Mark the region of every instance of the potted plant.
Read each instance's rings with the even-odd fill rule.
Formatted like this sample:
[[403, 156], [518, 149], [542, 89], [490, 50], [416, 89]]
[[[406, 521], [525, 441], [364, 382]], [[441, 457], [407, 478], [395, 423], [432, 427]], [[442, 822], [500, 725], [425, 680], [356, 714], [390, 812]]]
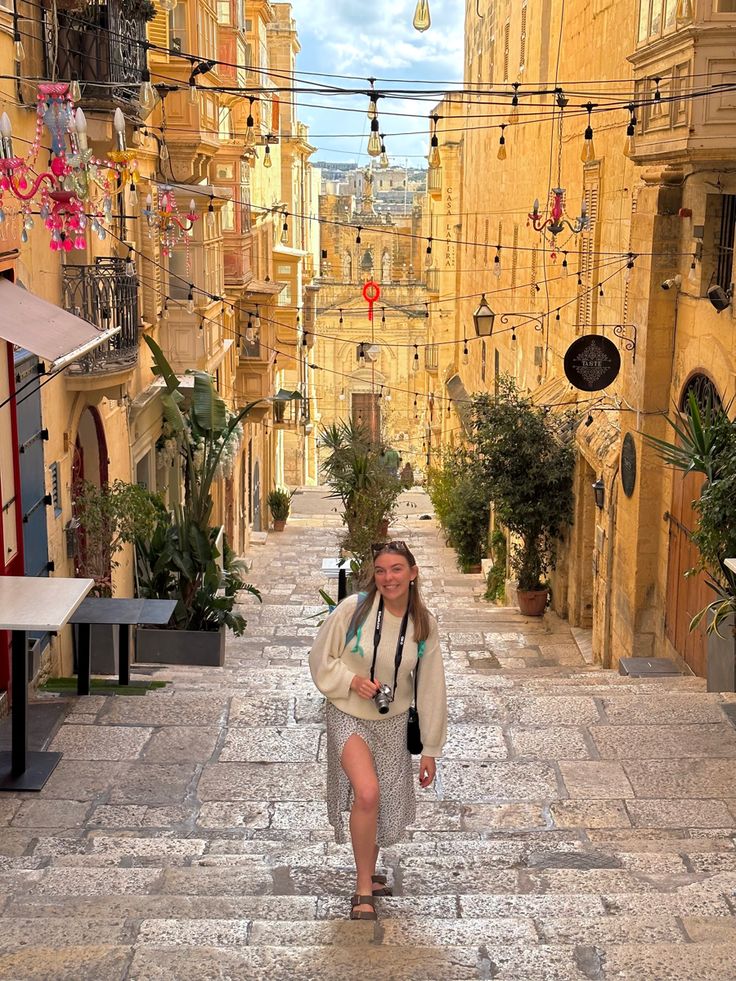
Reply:
[[[97, 485], [85, 480], [74, 487], [73, 512], [75, 520], [70, 526], [75, 537], [75, 576], [95, 580], [90, 595], [101, 597], [113, 597], [113, 572], [120, 564], [118, 557], [125, 545], [134, 543], [138, 535], [149, 537], [156, 525], [159, 506], [155, 498], [141, 486], [117, 480], [111, 484]], [[118, 631], [113, 625], [91, 624], [92, 670], [101, 674], [112, 674], [118, 671]]]
[[676, 438], [671, 442], [644, 434], [644, 440], [658, 451], [665, 463], [681, 471], [701, 473], [705, 478], [699, 499], [694, 504], [699, 519], [691, 537], [700, 555], [700, 565], [687, 573], [705, 572], [707, 583], [713, 591], [714, 599], [695, 615], [690, 624], [690, 630], [695, 630], [705, 617], [707, 624], [707, 686], [709, 691], [735, 691], [736, 685], [736, 572], [725, 564], [736, 555], [736, 422], [729, 418], [728, 409], [707, 399], [701, 405], [694, 392], [689, 392], [687, 410], [677, 414], [676, 420], [666, 419]]
[[428, 475], [428, 492], [437, 516], [446, 534], [446, 541], [456, 552], [459, 569], [467, 573], [481, 572], [482, 560], [486, 554], [490, 513], [490, 503], [487, 491], [477, 469], [473, 467], [473, 456], [465, 446], [444, 450], [439, 465], [430, 468]]
[[518, 578], [518, 601], [521, 612], [530, 615], [542, 615], [548, 599], [547, 573], [554, 568], [557, 542], [564, 529], [572, 521], [574, 453], [572, 442], [573, 428], [569, 414], [551, 416], [518, 391], [512, 379], [502, 376], [496, 397], [487, 393], [474, 396], [472, 400], [472, 430], [475, 449], [472, 466], [478, 473], [494, 506], [496, 519], [518, 540], [511, 546], [511, 565]]
[[273, 530], [277, 532], [283, 531], [290, 512], [291, 501], [294, 493], [282, 488], [276, 488], [269, 493], [267, 497], [267, 501], [273, 521]]
[[241, 636], [247, 621], [233, 609], [241, 589], [261, 598], [256, 588], [244, 582], [244, 567], [229, 547], [220, 527], [212, 523], [212, 485], [234, 458], [234, 443], [243, 437], [241, 423], [256, 403], [250, 403], [235, 414], [230, 414], [210, 375], [195, 370], [190, 404], [186, 408], [179, 380], [156, 343], [149, 337], [145, 338], [153, 354], [153, 371], [164, 379], [165, 391], [162, 397], [168, 430], [177, 440], [183, 472], [183, 502], [170, 512], [161, 507], [153, 536], [136, 540], [140, 595], [152, 598], [177, 598], [172, 630], [141, 629], [138, 633], [138, 659], [172, 663], [223, 664], [226, 628]]
[[340, 542], [341, 549], [355, 558], [359, 564], [358, 585], [369, 575], [371, 563], [371, 544], [387, 537], [389, 523], [395, 515], [397, 500], [401, 491], [401, 484], [389, 452], [380, 442], [373, 439], [369, 430], [361, 424], [341, 421], [323, 429], [320, 434], [320, 444], [329, 451], [322, 463], [322, 472], [332, 491], [331, 496], [341, 501], [342, 517], [346, 530]]

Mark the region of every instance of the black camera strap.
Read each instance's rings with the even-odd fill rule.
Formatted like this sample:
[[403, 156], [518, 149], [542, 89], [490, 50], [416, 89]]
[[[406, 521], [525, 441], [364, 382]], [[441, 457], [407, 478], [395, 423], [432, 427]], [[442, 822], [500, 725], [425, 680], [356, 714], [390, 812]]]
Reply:
[[[408, 605], [401, 622], [394, 661], [394, 678], [391, 701], [394, 700], [396, 689], [399, 669], [402, 659], [409, 616], [409, 607]], [[382, 630], [384, 611], [384, 599], [381, 595], [377, 611], [374, 631], [373, 650], [373, 656], [370, 674], [370, 681], [375, 682], [375, 668]]]

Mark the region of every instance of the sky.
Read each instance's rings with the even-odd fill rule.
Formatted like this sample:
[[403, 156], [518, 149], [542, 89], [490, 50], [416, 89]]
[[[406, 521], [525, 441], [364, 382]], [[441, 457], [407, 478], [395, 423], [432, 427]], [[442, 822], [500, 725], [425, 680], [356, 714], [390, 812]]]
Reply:
[[[302, 50], [297, 60], [297, 72], [325, 72], [358, 77], [362, 80], [330, 78], [309, 79], [343, 87], [368, 89], [367, 77], [407, 80], [390, 83], [392, 88], [417, 88], [408, 80], [437, 82], [424, 87], [443, 89], [442, 82], [460, 82], [463, 71], [463, 0], [429, 0], [432, 24], [424, 34], [417, 32], [412, 25], [416, 0], [375, 0], [370, 4], [353, 0], [291, 0]], [[368, 103], [367, 96], [299, 95], [299, 118], [310, 127], [310, 141], [319, 148], [312, 160], [356, 161], [364, 165], [370, 158], [365, 153], [370, 126], [366, 113]], [[380, 99], [378, 104], [381, 132], [386, 134], [385, 144], [391, 163], [412, 166], [425, 166], [429, 140], [429, 116], [439, 97], [407, 98]], [[357, 112], [334, 111], [338, 108], [361, 109]], [[392, 116], [391, 112], [408, 114], [408, 118]], [[380, 91], [382, 83], [377, 80], [376, 89]]]

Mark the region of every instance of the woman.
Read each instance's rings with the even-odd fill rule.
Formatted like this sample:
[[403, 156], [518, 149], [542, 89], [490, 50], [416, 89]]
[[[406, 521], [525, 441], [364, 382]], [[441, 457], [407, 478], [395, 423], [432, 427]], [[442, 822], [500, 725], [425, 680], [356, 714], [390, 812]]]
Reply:
[[328, 814], [339, 844], [346, 841], [341, 812], [350, 809], [350, 833], [356, 865], [357, 881], [350, 918], [376, 920], [375, 896], [390, 895], [385, 876], [375, 876], [379, 847], [393, 845], [415, 818], [416, 805], [407, 735], [408, 712], [416, 691], [423, 749], [419, 769], [419, 786], [429, 787], [436, 776], [435, 758], [440, 754], [446, 737], [447, 710], [444, 673], [436, 620], [425, 607], [419, 591], [417, 563], [404, 542], [394, 541], [373, 546], [374, 578], [367, 592], [346, 598], [322, 625], [309, 656], [310, 669], [317, 688], [326, 696]]

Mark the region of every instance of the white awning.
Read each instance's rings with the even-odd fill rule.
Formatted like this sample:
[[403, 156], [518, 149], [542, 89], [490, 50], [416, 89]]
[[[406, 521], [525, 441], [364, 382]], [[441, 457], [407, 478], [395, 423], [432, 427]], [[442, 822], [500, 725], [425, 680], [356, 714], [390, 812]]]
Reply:
[[0, 277], [0, 338], [29, 351], [47, 363], [50, 371], [56, 371], [75, 361], [119, 332], [119, 326], [102, 331], [92, 324], [38, 297], [7, 279]]

